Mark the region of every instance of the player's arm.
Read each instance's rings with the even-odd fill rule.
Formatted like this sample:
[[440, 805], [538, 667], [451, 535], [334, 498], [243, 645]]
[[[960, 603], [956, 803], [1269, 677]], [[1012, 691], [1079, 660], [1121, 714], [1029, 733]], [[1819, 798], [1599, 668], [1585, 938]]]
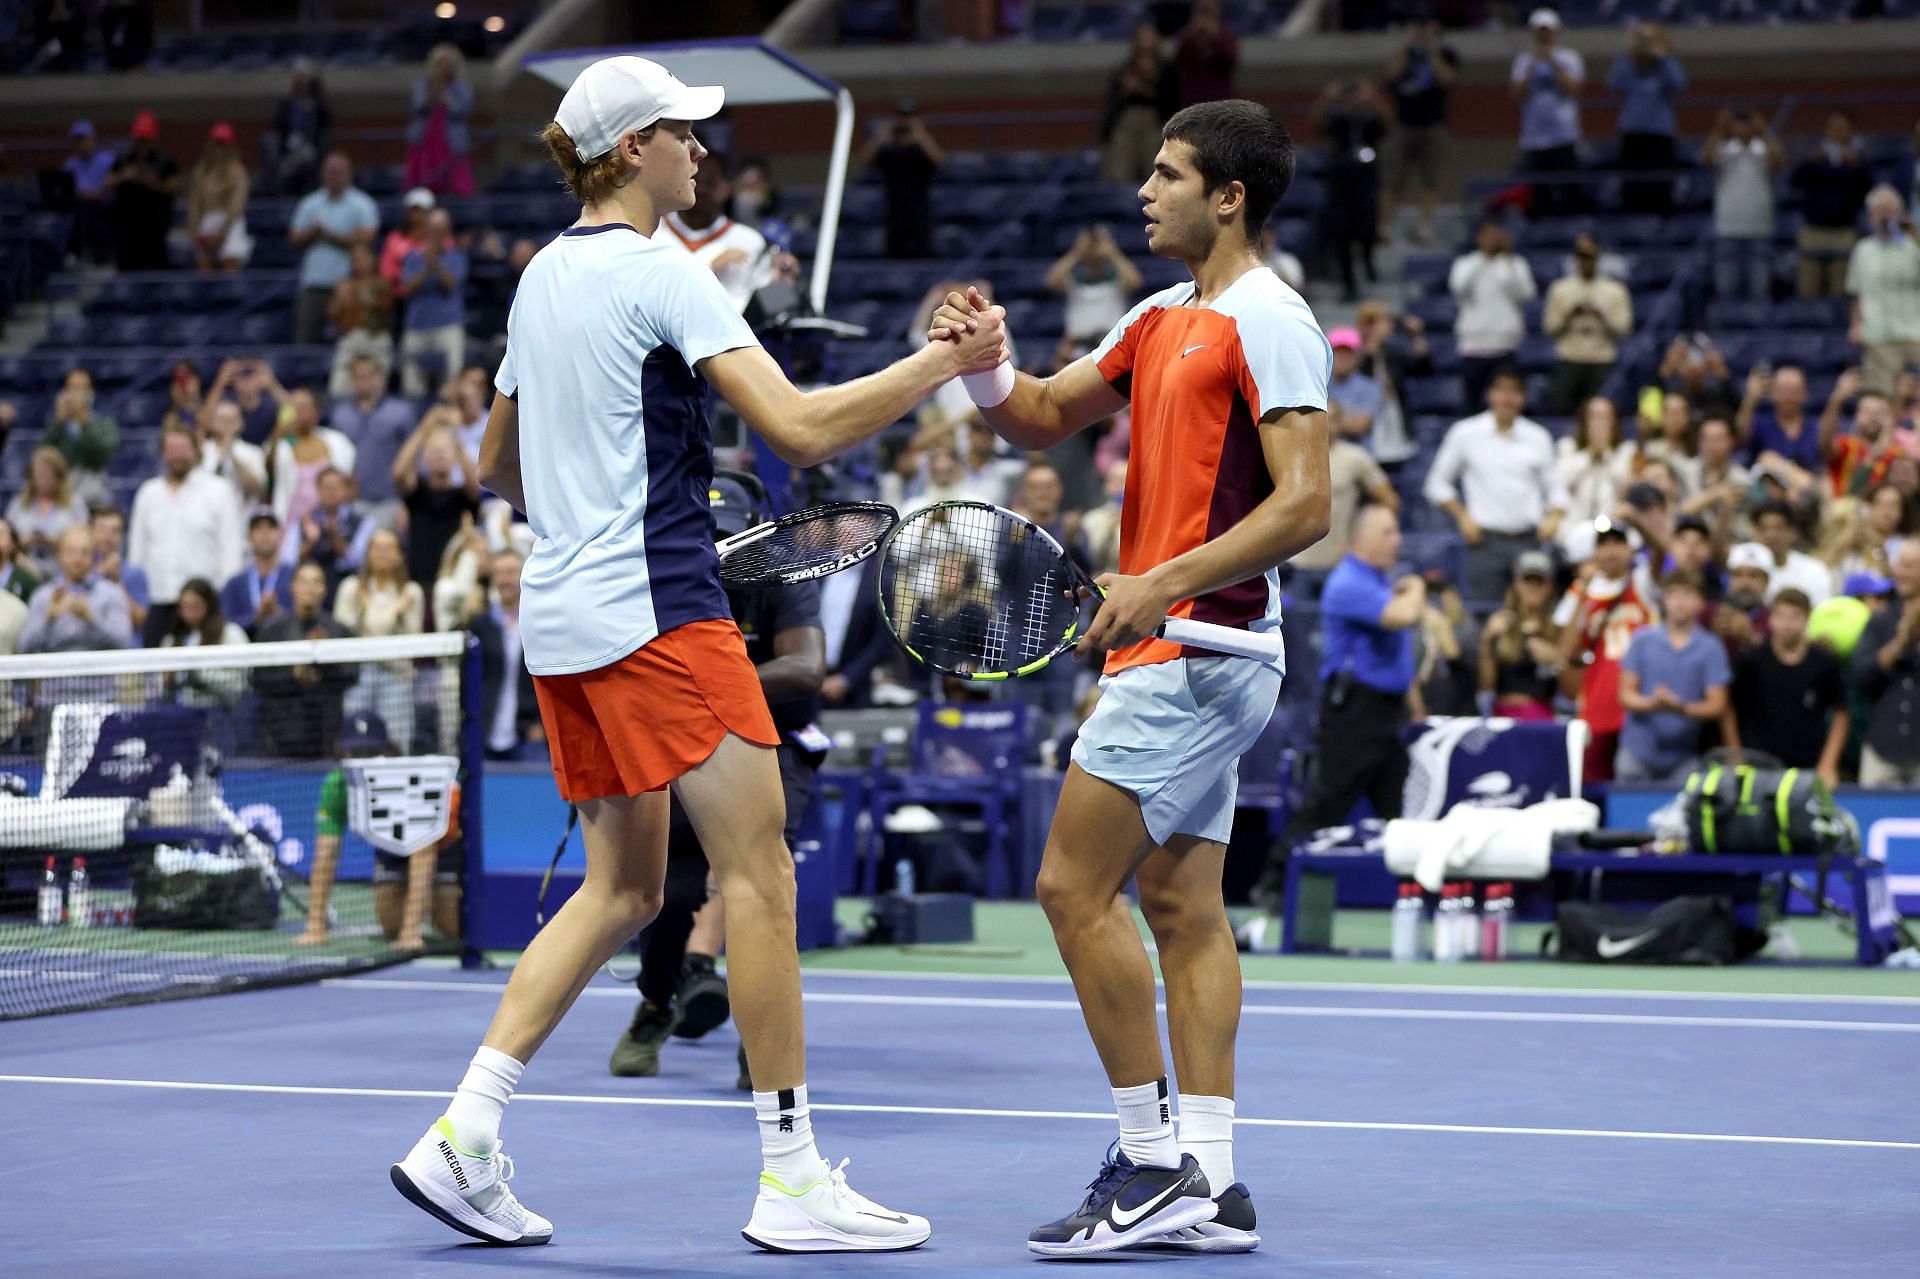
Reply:
[[758, 345], [738, 347], [699, 361], [698, 371], [785, 463], [806, 468], [845, 452], [910, 414], [919, 403], [956, 375], [989, 371], [1005, 360], [1003, 311], [994, 307], [974, 330], [955, 342], [934, 342], [888, 368], [842, 385], [802, 392], [791, 383], [775, 361]]
[[1108, 595], [1088, 632], [1086, 643], [1095, 648], [1118, 647], [1152, 635], [1175, 604], [1259, 576], [1325, 537], [1330, 525], [1330, 487], [1328, 415], [1321, 409], [1273, 409], [1259, 424], [1262, 447], [1274, 491], [1240, 521], [1219, 536], [1134, 578], [1109, 573], [1098, 580]]
[[516, 401], [506, 395], [496, 394], [482, 439], [478, 464], [478, 483], [509, 502], [514, 507], [525, 514], [526, 504], [522, 482], [518, 444], [518, 417]]
[[756, 668], [764, 695], [770, 705], [818, 695], [826, 675], [824, 632], [820, 626], [795, 626], [778, 629], [773, 636], [774, 657]]

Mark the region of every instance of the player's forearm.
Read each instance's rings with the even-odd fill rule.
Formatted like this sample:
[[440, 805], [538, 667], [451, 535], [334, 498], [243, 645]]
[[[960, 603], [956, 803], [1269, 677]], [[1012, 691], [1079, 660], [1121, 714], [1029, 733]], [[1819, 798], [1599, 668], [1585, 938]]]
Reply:
[[910, 414], [925, 399], [956, 374], [946, 343], [933, 343], [888, 368], [844, 384], [800, 394], [796, 419], [787, 430], [768, 430], [759, 423], [754, 424], [785, 462], [806, 468], [836, 456], [869, 439]]
[[980, 410], [982, 418], [996, 434], [1019, 450], [1039, 451], [1055, 446], [1074, 432], [1070, 429], [1053, 398], [1049, 379], [1041, 379], [1025, 373], [1016, 373], [1014, 390], [999, 406]]
[[825, 680], [824, 659], [798, 654], [773, 657], [756, 668], [764, 696], [770, 705], [816, 696]]
[[1326, 536], [1330, 520], [1330, 501], [1324, 490], [1272, 494], [1240, 522], [1220, 536], [1151, 570], [1148, 575], [1174, 600], [1188, 600], [1260, 576]]

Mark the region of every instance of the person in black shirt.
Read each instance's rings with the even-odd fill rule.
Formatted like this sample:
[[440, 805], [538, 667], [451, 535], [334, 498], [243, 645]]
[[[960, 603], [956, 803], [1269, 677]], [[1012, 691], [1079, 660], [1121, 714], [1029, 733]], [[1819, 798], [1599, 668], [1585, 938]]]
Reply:
[[1859, 784], [1870, 787], [1908, 787], [1920, 785], [1920, 538], [1906, 538], [1902, 543], [1892, 562], [1896, 599], [1886, 608], [1875, 613], [1860, 636], [1852, 657], [1852, 674], [1862, 698], [1871, 707], [1862, 751]]
[[1419, 212], [1414, 238], [1422, 244], [1431, 242], [1434, 210], [1444, 163], [1449, 94], [1456, 78], [1459, 59], [1452, 47], [1443, 43], [1441, 22], [1428, 14], [1408, 26], [1401, 46], [1387, 69], [1386, 79], [1395, 103], [1396, 140], [1394, 174], [1386, 194], [1383, 225], [1392, 223], [1394, 199], [1405, 195], [1411, 185], [1418, 188]]
[[[662, 910], [642, 935], [641, 1002], [628, 1029], [616, 1043], [608, 1067], [615, 1076], [651, 1076], [657, 1073], [659, 1052], [669, 1034], [696, 1039], [725, 1021], [730, 1012], [725, 981], [714, 969], [724, 936], [724, 914], [710, 884], [707, 859], [679, 803], [672, 806], [668, 838], [668, 864]], [[758, 591], [727, 590], [729, 606], [744, 639], [780, 736], [778, 762], [786, 806], [785, 841], [791, 850], [812, 794], [814, 780], [829, 741], [815, 723], [826, 665], [818, 583], [810, 582]], [[717, 538], [742, 532], [763, 517], [743, 482], [723, 473], [715, 477], [709, 491]], [[743, 1047], [739, 1056], [739, 1088], [751, 1090]]]
[[1348, 301], [1358, 300], [1355, 266], [1356, 251], [1369, 283], [1377, 278], [1372, 257], [1380, 226], [1380, 169], [1378, 149], [1385, 136], [1388, 123], [1378, 89], [1370, 80], [1345, 80], [1328, 86], [1314, 108], [1315, 121], [1328, 143], [1327, 198], [1322, 210], [1323, 242], [1329, 245]]
[[897, 259], [932, 257], [932, 215], [930, 193], [933, 178], [945, 160], [945, 154], [931, 136], [910, 101], [902, 101], [896, 118], [882, 122], [864, 149], [861, 164], [872, 166], [881, 176], [887, 192], [887, 256]]
[[438, 411], [427, 413], [394, 460], [392, 475], [396, 491], [408, 512], [407, 563], [409, 578], [419, 584], [430, 600], [446, 547], [468, 522], [478, 517], [481, 493], [476, 462]]
[[131, 148], [115, 164], [108, 182], [113, 190], [112, 224], [117, 266], [121, 271], [160, 270], [169, 267], [166, 239], [172, 223], [173, 205], [181, 184], [178, 167], [157, 145], [158, 124], [151, 111], [137, 114], [130, 128]]
[[1773, 755], [1789, 767], [1813, 768], [1830, 788], [1838, 784], [1838, 767], [1850, 727], [1842, 668], [1839, 659], [1825, 647], [1811, 645], [1807, 638], [1811, 601], [1797, 588], [1786, 588], [1773, 601], [1767, 642], [1754, 645], [1737, 660], [1732, 688], [1734, 723], [1723, 727], [1730, 745], [1747, 747]]
[[1490, 696], [1493, 715], [1528, 721], [1552, 721], [1556, 697], [1562, 690], [1562, 675], [1566, 667], [1558, 652], [1559, 628], [1554, 624], [1553, 561], [1544, 551], [1521, 552], [1514, 561], [1514, 581], [1506, 595], [1503, 608], [1489, 619], [1479, 643], [1479, 692]]

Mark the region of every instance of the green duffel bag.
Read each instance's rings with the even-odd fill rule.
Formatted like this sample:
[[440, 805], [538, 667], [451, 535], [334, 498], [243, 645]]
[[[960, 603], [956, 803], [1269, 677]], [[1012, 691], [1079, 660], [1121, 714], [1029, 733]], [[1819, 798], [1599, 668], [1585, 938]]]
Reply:
[[1839, 807], [1824, 782], [1812, 770], [1783, 767], [1776, 758], [1752, 751], [1715, 751], [1687, 778], [1682, 794], [1691, 847], [1700, 852], [1832, 857], [1857, 855], [1859, 847], [1858, 825], [1850, 813]]

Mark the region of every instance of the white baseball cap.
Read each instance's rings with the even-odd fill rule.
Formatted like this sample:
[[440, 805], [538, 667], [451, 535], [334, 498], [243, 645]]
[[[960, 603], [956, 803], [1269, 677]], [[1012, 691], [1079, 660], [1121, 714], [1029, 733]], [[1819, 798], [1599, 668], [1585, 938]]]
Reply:
[[687, 86], [659, 64], [631, 54], [598, 60], [580, 73], [566, 93], [554, 117], [571, 139], [581, 160], [593, 160], [611, 151], [627, 132], [648, 127], [661, 119], [704, 120], [718, 113], [724, 104], [724, 89], [719, 86]]
[[1562, 25], [1561, 17], [1554, 10], [1542, 7], [1534, 10], [1530, 15], [1528, 21], [1528, 26], [1533, 29], [1546, 28], [1558, 30]]
[[416, 187], [406, 193], [403, 200], [404, 207], [409, 208], [432, 209], [436, 207], [437, 203], [436, 197], [432, 190], [424, 187]]
[[1757, 543], [1749, 542], [1736, 545], [1730, 549], [1727, 560], [1727, 571], [1746, 570], [1758, 571], [1771, 577], [1774, 564], [1772, 553], [1765, 547]]

